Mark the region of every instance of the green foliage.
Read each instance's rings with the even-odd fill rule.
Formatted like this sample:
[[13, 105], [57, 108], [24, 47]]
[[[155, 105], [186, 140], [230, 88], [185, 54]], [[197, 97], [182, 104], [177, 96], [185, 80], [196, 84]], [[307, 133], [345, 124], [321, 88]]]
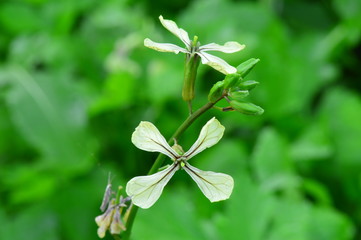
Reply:
[[[179, 26], [198, 36], [201, 44], [236, 41], [247, 46], [240, 53], [218, 55], [237, 68], [241, 78], [227, 83], [231, 100], [253, 102], [266, 110], [262, 116], [248, 116], [231, 112], [208, 111], [178, 141], [186, 149], [193, 143], [204, 123], [215, 115], [227, 129], [220, 143], [191, 160], [193, 165], [202, 169], [230, 174], [235, 178], [235, 188], [230, 200], [212, 204], [203, 196], [193, 181], [183, 172], [175, 175], [156, 204], [148, 210], [139, 210], [133, 231], [135, 239], [164, 239], [325, 240], [344, 240], [359, 239], [361, 235], [361, 147], [361, 87], [360, 83], [361, 5], [359, 0], [305, 1], [260, 1], [201, 0], [172, 6], [161, 1], [146, 2], [109, 0], [93, 1], [14, 0], [0, 2], [0, 239], [47, 239], [98, 239], [94, 218], [101, 213], [99, 209], [109, 170], [114, 177], [113, 186], [125, 185], [129, 178], [147, 173], [156, 155], [135, 149], [130, 140], [132, 133], [141, 120], [152, 121], [168, 139], [187, 115], [187, 106], [181, 99], [184, 56], [156, 52], [143, 47], [143, 38], [155, 35], [162, 43], [178, 41], [158, 24], [157, 15], [176, 20]], [[225, 93], [224, 76], [201, 64], [195, 88], [194, 107], [205, 104], [211, 87], [210, 101], [215, 101]]]

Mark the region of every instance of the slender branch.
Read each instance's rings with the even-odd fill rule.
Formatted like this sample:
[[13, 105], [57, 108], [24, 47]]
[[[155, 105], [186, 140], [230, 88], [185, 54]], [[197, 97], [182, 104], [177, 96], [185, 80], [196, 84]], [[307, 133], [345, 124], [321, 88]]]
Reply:
[[[174, 140], [174, 139], [178, 139], [191, 124], [199, 117], [208, 110], [212, 108], [219, 100], [223, 98], [223, 95], [222, 98], [218, 99], [217, 101], [213, 103], [209, 102], [190, 115], [180, 126], [173, 135], [168, 142], [169, 145], [173, 144]], [[127, 220], [126, 227], [127, 230], [125, 231], [123, 236], [123, 240], [128, 240], [130, 237], [131, 232], [134, 220], [136, 216], [138, 209], [138, 207], [134, 205], [131, 210], [129, 214], [129, 216]], [[149, 175], [156, 173], [158, 170], [162, 165], [165, 159], [165, 155], [163, 154], [159, 154], [148, 174]]]

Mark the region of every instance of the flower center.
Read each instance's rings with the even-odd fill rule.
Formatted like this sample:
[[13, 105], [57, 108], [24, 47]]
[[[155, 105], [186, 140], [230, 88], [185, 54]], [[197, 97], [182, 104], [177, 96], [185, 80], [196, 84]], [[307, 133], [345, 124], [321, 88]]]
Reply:
[[185, 166], [187, 159], [185, 156], [180, 156], [180, 157], [176, 159], [176, 163], [179, 164], [180, 168], [183, 168]]
[[200, 44], [198, 40], [198, 36], [194, 36], [193, 40], [191, 42], [190, 54], [192, 55], [197, 52], [200, 46]]

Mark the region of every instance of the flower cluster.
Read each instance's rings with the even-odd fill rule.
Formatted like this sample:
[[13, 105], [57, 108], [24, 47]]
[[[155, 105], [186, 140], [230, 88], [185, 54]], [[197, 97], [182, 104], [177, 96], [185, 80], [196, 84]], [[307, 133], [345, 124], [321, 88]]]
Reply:
[[132, 179], [127, 183], [126, 190], [127, 194], [131, 197], [134, 204], [142, 208], [149, 208], [158, 200], [164, 188], [177, 170], [184, 169], [196, 183], [205, 196], [212, 202], [228, 199], [232, 192], [234, 183], [232, 176], [221, 173], [217, 173], [209, 171], [203, 171], [192, 166], [188, 162], [192, 157], [217, 143], [223, 137], [224, 128], [217, 119], [212, 118], [203, 127], [197, 140], [185, 154], [181, 147], [177, 143], [171, 148], [169, 145], [156, 127], [151, 122], [141, 122], [132, 135], [132, 141], [135, 146], [143, 150], [153, 152], [160, 152], [170, 157], [173, 163], [165, 169], [152, 175], [144, 176], [139, 176]]
[[[95, 221], [98, 226], [97, 234], [100, 238], [104, 238], [108, 228], [111, 234], [119, 234], [126, 229], [124, 222], [127, 220], [128, 214], [130, 208], [129, 207], [123, 217], [122, 213], [127, 207], [126, 202], [130, 201], [130, 197], [123, 198], [121, 195], [118, 200], [118, 202], [116, 198], [111, 198], [112, 193], [111, 189], [111, 185], [112, 184], [108, 183], [105, 192], [102, 203], [100, 208], [103, 214], [96, 217]], [[117, 190], [120, 191], [121, 187]]]
[[[233, 191], [234, 181], [232, 177], [227, 174], [201, 170], [191, 165], [188, 161], [199, 153], [219, 142], [223, 135], [225, 129], [217, 119], [213, 117], [203, 126], [195, 143], [185, 152], [175, 139], [172, 148], [159, 131], [151, 122], [143, 121], [138, 125], [132, 135], [131, 141], [139, 149], [151, 152], [158, 152], [171, 158], [172, 164], [163, 167], [157, 172], [147, 176], [138, 176], [131, 179], [126, 186], [126, 192], [129, 197], [123, 198], [120, 194], [121, 186], [114, 199], [109, 180], [100, 209], [104, 213], [95, 219], [98, 226], [98, 237], [103, 238], [107, 230], [112, 234], [119, 234], [126, 229], [124, 222], [128, 221], [127, 226], [131, 226], [136, 212], [132, 211], [128, 219], [133, 204], [144, 209], [151, 207], [160, 197], [164, 188], [178, 170], [184, 170], [196, 183], [206, 198], [213, 202], [221, 201], [229, 198]], [[236, 111], [250, 115], [259, 115], [263, 113], [263, 108], [243, 100], [258, 83], [252, 80], [245, 81], [244, 78], [260, 59], [251, 59], [241, 64], [236, 68], [230, 65], [222, 59], [208, 53], [210, 51], [218, 51], [226, 53], [233, 53], [242, 50], [245, 46], [233, 41], [227, 42], [223, 45], [211, 43], [202, 46], [195, 35], [192, 41], [185, 30], [178, 27], [176, 23], [159, 16], [160, 21], [163, 26], [181, 40], [185, 44], [185, 48], [169, 43], [158, 43], [146, 38], [143, 43], [147, 47], [162, 52], [185, 53], [186, 56], [182, 97], [188, 104], [190, 115], [175, 134], [176, 138], [185, 129], [198, 117], [207, 110], [213, 107], [224, 111]], [[224, 79], [215, 83], [208, 95], [208, 103], [196, 112], [192, 114], [192, 101], [195, 96], [195, 81], [198, 67], [201, 62], [226, 75]], [[226, 100], [230, 106], [221, 108], [214, 105], [222, 99]], [[131, 227], [129, 227], [128, 232], [122, 236], [129, 237]], [[157, 161], [152, 170], [159, 166], [161, 162]], [[125, 204], [131, 200], [130, 208]], [[124, 216], [121, 214], [125, 211]]]

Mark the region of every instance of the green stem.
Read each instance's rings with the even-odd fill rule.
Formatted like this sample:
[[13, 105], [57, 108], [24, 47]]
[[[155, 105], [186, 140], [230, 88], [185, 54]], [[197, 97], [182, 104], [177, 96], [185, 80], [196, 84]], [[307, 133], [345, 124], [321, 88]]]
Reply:
[[118, 191], [117, 192], [115, 201], [115, 205], [118, 205], [120, 202], [120, 198], [122, 191], [122, 187], [118, 187]]
[[[178, 139], [191, 124], [200, 116], [208, 110], [212, 108], [222, 97], [215, 102], [213, 103], [209, 102], [190, 115], [180, 126], [169, 140], [168, 143], [169, 145], [173, 144], [174, 140], [174, 139]], [[123, 239], [124, 240], [128, 240], [130, 237], [132, 226], [138, 210], [137, 206], [133, 205], [126, 223], [126, 229], [128, 229], [124, 232]], [[159, 154], [148, 174], [149, 175], [156, 173], [158, 170], [162, 165], [164, 161], [166, 156], [163, 154]]]

